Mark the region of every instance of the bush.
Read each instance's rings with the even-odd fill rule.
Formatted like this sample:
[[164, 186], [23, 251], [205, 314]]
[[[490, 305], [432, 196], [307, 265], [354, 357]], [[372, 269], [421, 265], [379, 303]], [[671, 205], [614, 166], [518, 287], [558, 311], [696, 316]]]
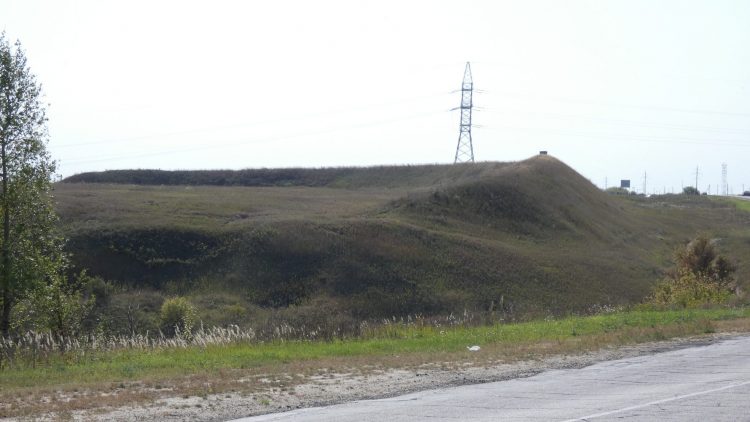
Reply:
[[699, 236], [684, 247], [677, 250], [675, 254], [676, 262], [676, 269], [677, 273], [684, 272], [688, 272], [700, 277], [704, 277], [713, 281], [724, 287], [729, 287], [733, 282], [733, 274], [736, 270], [736, 266], [716, 251], [715, 243], [703, 236]]
[[657, 284], [648, 300], [653, 305], [670, 307], [674, 306], [686, 308], [725, 303], [731, 298], [734, 287], [733, 274], [736, 270], [736, 266], [723, 256], [718, 255], [714, 242], [703, 236], [700, 236], [675, 252], [675, 269], [669, 272], [666, 277]]
[[158, 332], [161, 328], [160, 309], [164, 302], [164, 297], [158, 292], [151, 290], [133, 290], [129, 291], [122, 291], [112, 296], [110, 304], [101, 314], [99, 325], [102, 332], [111, 335], [132, 335]]
[[196, 319], [197, 321], [195, 307], [185, 298], [180, 296], [166, 299], [162, 305], [160, 310], [161, 328], [165, 335], [172, 336], [178, 333], [189, 335], [195, 327]]
[[701, 193], [698, 189], [692, 186], [688, 186], [683, 188], [683, 192], [682, 193], [686, 195], [700, 195]]
[[743, 194], [743, 196], [750, 196], [750, 191], [744, 191]]
[[720, 284], [714, 280], [705, 276], [700, 276], [688, 271], [682, 270], [677, 277], [670, 277], [663, 280], [656, 286], [650, 299], [651, 303], [658, 306], [669, 307], [692, 308], [703, 306], [722, 304], [727, 302], [730, 298], [732, 294], [731, 290]]
[[93, 332], [99, 329], [104, 329], [102, 322], [112, 302], [112, 298], [117, 289], [113, 284], [99, 277], [92, 277], [84, 274], [79, 278], [81, 285], [80, 287], [82, 296], [92, 302], [90, 311], [82, 321], [82, 328], [84, 332]]
[[605, 190], [606, 193], [614, 195], [627, 195], [630, 193], [627, 189], [619, 187], [610, 187]]

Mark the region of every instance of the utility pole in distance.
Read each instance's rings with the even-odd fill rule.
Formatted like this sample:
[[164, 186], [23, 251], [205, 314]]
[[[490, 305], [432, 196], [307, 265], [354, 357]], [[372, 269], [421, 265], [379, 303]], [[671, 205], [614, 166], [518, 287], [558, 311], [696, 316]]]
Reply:
[[700, 167], [696, 166], [695, 177], [695, 185], [696, 192], [698, 189], [698, 184], [699, 168]]
[[474, 156], [471, 131], [472, 124], [473, 90], [473, 81], [469, 62], [467, 62], [463, 79], [461, 93], [462, 93], [460, 109], [461, 115], [459, 137], [455, 155], [454, 164], [462, 162], [474, 162]]

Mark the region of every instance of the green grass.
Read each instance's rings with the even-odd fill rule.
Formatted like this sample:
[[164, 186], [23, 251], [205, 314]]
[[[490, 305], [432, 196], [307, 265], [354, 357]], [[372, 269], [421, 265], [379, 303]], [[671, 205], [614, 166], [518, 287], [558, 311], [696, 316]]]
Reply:
[[[385, 326], [373, 331], [368, 339], [343, 340], [328, 342], [277, 342], [261, 344], [240, 344], [224, 346], [177, 348], [149, 351], [128, 350], [104, 353], [93, 353], [78, 362], [67, 361], [60, 357], [53, 358], [48, 364], [35, 368], [8, 369], [0, 372], [0, 390], [8, 391], [21, 388], [42, 387], [58, 387], [150, 379], [155, 380], [205, 373], [215, 375], [224, 370], [248, 369], [293, 363], [312, 362], [329, 358], [356, 358], [375, 359], [379, 357], [398, 355], [408, 362], [411, 355], [437, 356], [463, 352], [468, 345], [479, 345], [486, 348], [550, 342], [562, 342], [572, 339], [601, 335], [623, 333], [630, 329], [658, 329], [683, 324], [698, 324], [704, 322], [750, 317], [750, 309], [714, 309], [681, 311], [632, 311], [593, 316], [476, 327], [452, 327]], [[644, 340], [635, 336], [634, 341]]]
[[747, 212], [750, 212], [750, 200], [736, 199], [733, 198], [729, 200], [735, 205], [737, 209]]

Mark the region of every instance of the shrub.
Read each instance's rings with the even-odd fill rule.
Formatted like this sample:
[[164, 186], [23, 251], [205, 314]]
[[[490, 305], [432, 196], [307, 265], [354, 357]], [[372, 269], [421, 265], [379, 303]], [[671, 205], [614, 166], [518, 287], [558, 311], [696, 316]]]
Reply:
[[724, 287], [729, 287], [733, 282], [733, 274], [736, 270], [736, 266], [724, 257], [718, 254], [714, 242], [703, 236], [700, 236], [690, 242], [684, 247], [677, 250], [675, 254], [677, 272], [689, 272], [699, 277], [705, 277], [715, 282]]
[[113, 295], [109, 304], [99, 316], [98, 330], [108, 335], [132, 335], [158, 332], [161, 328], [160, 309], [165, 301], [163, 295], [155, 290], [140, 290], [122, 291]]
[[606, 193], [614, 195], [627, 195], [630, 193], [627, 189], [619, 187], [610, 187], [605, 190]]
[[687, 186], [683, 188], [683, 194], [688, 195], [700, 195], [700, 191], [696, 188], [692, 186]]
[[650, 299], [651, 303], [658, 306], [671, 307], [689, 308], [726, 303], [730, 298], [732, 294], [731, 290], [721, 285], [711, 278], [701, 275], [697, 275], [688, 271], [683, 270], [675, 277], [669, 277], [664, 279], [656, 286]]
[[80, 286], [82, 297], [91, 301], [91, 307], [90, 311], [82, 321], [82, 328], [84, 332], [92, 332], [96, 330], [106, 328], [101, 324], [104, 317], [112, 302], [112, 298], [116, 291], [116, 287], [111, 283], [99, 277], [92, 277], [83, 273], [78, 279]]
[[192, 333], [196, 322], [196, 312], [194, 306], [185, 298], [180, 296], [166, 299], [162, 305], [160, 311], [161, 327], [163, 332], [168, 336], [172, 336], [177, 333], [188, 334]]
[[666, 277], [656, 285], [648, 302], [654, 305], [671, 307], [675, 306], [685, 308], [724, 303], [731, 298], [734, 286], [733, 274], [736, 270], [736, 266], [723, 256], [718, 255], [714, 242], [703, 236], [700, 236], [675, 252], [675, 269], [669, 272]]

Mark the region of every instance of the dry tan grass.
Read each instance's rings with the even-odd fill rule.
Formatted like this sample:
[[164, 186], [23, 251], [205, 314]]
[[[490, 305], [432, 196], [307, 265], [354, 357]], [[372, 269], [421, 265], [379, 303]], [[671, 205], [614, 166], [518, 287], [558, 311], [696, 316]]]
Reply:
[[552, 341], [530, 342], [514, 344], [488, 344], [483, 346], [481, 355], [462, 351], [449, 353], [425, 352], [394, 355], [340, 357], [270, 364], [247, 369], [227, 369], [168, 378], [144, 378], [138, 381], [117, 383], [107, 382], [55, 388], [19, 388], [0, 392], [0, 417], [35, 417], [51, 413], [61, 416], [80, 410], [104, 412], [118, 407], [147, 404], [168, 397], [205, 397], [218, 394], [267, 397], [292, 391], [294, 387], [316, 378], [333, 378], [338, 374], [346, 373], [358, 376], [363, 376], [393, 369], [414, 370], [434, 369], [453, 370], [469, 367], [486, 367], [499, 364], [540, 359], [557, 355], [575, 355], [607, 348], [678, 337], [701, 335], [714, 332], [731, 333], [750, 333], [750, 317], [732, 320], [706, 321], [657, 327], [623, 329], [599, 334], [587, 335]]
[[406, 189], [362, 188], [357, 190], [305, 187], [235, 187], [101, 185], [62, 183], [55, 185], [55, 194], [58, 203], [56, 209], [69, 230], [120, 227], [181, 227], [214, 231], [236, 230], [261, 223], [302, 219], [313, 221], [328, 221], [360, 215], [383, 206], [390, 201], [406, 194]]

